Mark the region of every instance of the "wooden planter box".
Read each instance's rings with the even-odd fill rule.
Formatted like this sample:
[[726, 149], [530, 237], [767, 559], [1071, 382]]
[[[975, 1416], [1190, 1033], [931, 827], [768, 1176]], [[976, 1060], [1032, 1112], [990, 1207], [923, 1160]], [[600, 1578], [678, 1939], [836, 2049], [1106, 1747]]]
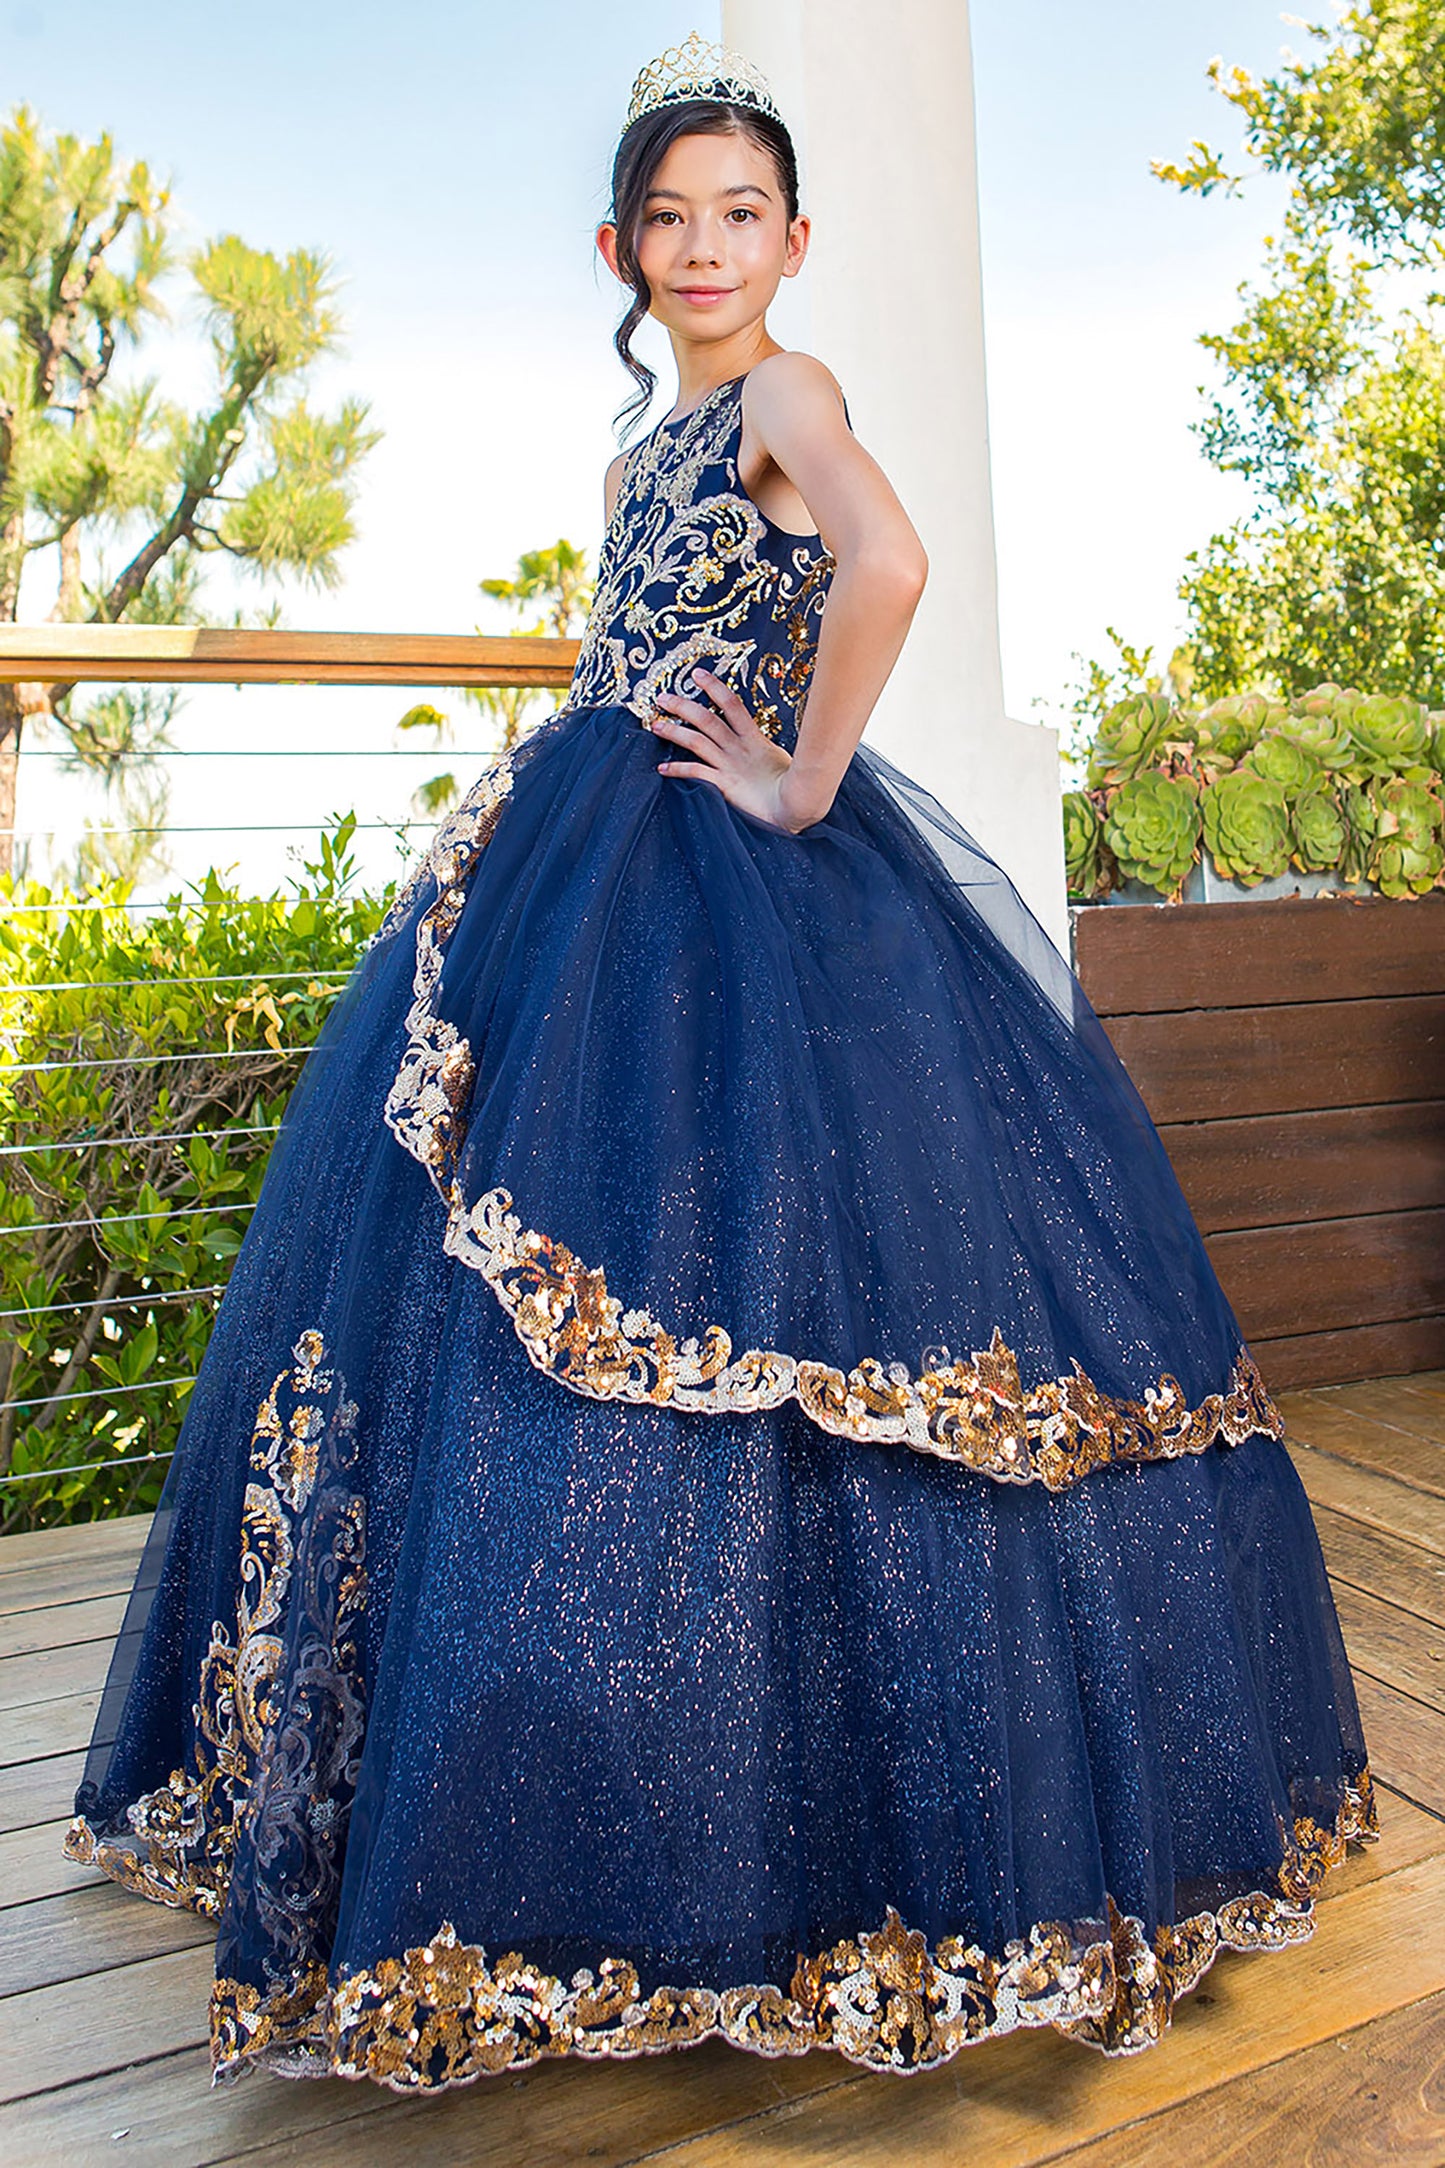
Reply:
[[1269, 1384], [1276, 1389], [1445, 1367], [1445, 895], [1412, 901], [1326, 899], [1150, 907], [1091, 906], [1076, 914], [1076, 964], [1080, 979], [1153, 1114], [1232, 1304]]

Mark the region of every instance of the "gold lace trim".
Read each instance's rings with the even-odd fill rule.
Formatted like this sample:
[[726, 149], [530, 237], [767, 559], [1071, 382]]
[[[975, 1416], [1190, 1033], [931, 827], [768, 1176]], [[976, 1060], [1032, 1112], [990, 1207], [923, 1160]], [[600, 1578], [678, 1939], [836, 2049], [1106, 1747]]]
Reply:
[[[1333, 1828], [1301, 1816], [1281, 1839], [1285, 1850], [1275, 1892], [1256, 1891], [1148, 1934], [1109, 1900], [1102, 1922], [1039, 1924], [996, 1956], [956, 1936], [932, 1947], [890, 1907], [882, 1927], [799, 1959], [788, 1986], [661, 1986], [644, 1995], [632, 1964], [612, 1957], [564, 1981], [511, 1950], [493, 1961], [444, 1922], [427, 1944], [330, 1982], [326, 1965], [315, 1961], [269, 1993], [228, 1978], [215, 1983], [210, 2012], [213, 2070], [228, 2077], [257, 2062], [291, 2074], [365, 2077], [399, 2092], [434, 2092], [559, 2056], [630, 2057], [722, 2038], [738, 2048], [773, 2058], [826, 2047], [869, 2069], [910, 2072], [936, 2067], [965, 2047], [1022, 2027], [1047, 2025], [1108, 2055], [1138, 2052], [1162, 2038], [1177, 1998], [1195, 1988], [1221, 1949], [1272, 1950], [1302, 1942], [1314, 1932], [1314, 1897], [1327, 1871], [1343, 1860], [1347, 1840], [1374, 1838], [1378, 1820], [1368, 1768], [1348, 1784]], [[118, 1871], [115, 1854], [77, 1821], [65, 1849], [148, 1896], [157, 1888]]]
[[866, 1360], [849, 1371], [772, 1350], [749, 1350], [733, 1358], [731, 1336], [718, 1324], [682, 1342], [644, 1309], [628, 1308], [608, 1292], [605, 1275], [538, 1230], [522, 1229], [505, 1188], [489, 1191], [468, 1211], [453, 1184], [445, 1248], [481, 1272], [500, 1299], [534, 1365], [578, 1393], [718, 1413], [776, 1407], [791, 1398], [819, 1428], [856, 1441], [904, 1445], [1003, 1481], [1063, 1489], [1110, 1463], [1164, 1460], [1203, 1451], [1218, 1439], [1232, 1446], [1259, 1432], [1281, 1437], [1284, 1425], [1248, 1352], [1239, 1350], [1226, 1388], [1191, 1408], [1178, 1382], [1166, 1373], [1140, 1402], [1108, 1397], [1075, 1364], [1071, 1376], [1023, 1387], [1016, 1358], [996, 1329], [988, 1351], [911, 1374], [904, 1365]]
[[996, 1329], [988, 1350], [911, 1372], [904, 1365], [868, 1358], [849, 1371], [764, 1348], [734, 1354], [731, 1335], [718, 1323], [682, 1340], [644, 1308], [627, 1307], [608, 1290], [605, 1274], [549, 1235], [522, 1227], [506, 1188], [495, 1187], [468, 1206], [457, 1173], [476, 1068], [469, 1042], [434, 1007], [447, 944], [465, 905], [466, 885], [512, 785], [506, 763], [484, 776], [436, 839], [429, 862], [439, 893], [419, 920], [407, 1044], [385, 1106], [385, 1119], [404, 1149], [427, 1169], [447, 1209], [444, 1250], [483, 1276], [509, 1315], [533, 1365], [578, 1394], [719, 1414], [776, 1408], [791, 1398], [822, 1430], [859, 1442], [901, 1444], [1002, 1481], [1062, 1490], [1108, 1464], [1168, 1460], [1257, 1435], [1283, 1437], [1283, 1421], [1248, 1350], [1239, 1349], [1225, 1388], [1191, 1407], [1178, 1380], [1165, 1373], [1137, 1402], [1106, 1395], [1075, 1362], [1071, 1375], [1023, 1386], [1017, 1358]]
[[[307, 1328], [257, 1409], [241, 1521], [234, 1622], [214, 1620], [198, 1683], [190, 1764], [126, 1809], [127, 1840], [98, 1836], [82, 1814], [71, 1821], [64, 1843], [65, 1855], [99, 1869], [138, 1896], [220, 1920], [241, 1843], [270, 1845], [273, 1862], [284, 1842], [291, 1875], [317, 1905], [337, 1884], [350, 1802], [365, 1731], [358, 1629], [367, 1598], [364, 1500], [345, 1480], [354, 1453], [357, 1410], [339, 1373], [327, 1368], [322, 1334]], [[313, 1922], [296, 1913], [283, 1901], [254, 1908], [283, 1961], [297, 1961]]]

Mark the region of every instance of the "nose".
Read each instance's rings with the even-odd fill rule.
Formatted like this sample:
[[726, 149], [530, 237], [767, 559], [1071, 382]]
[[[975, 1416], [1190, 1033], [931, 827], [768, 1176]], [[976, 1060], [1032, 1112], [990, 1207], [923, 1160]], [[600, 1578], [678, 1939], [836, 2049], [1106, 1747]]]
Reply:
[[721, 259], [721, 250], [716, 238], [707, 228], [695, 232], [692, 238], [687, 261], [691, 264], [705, 263], [717, 266]]

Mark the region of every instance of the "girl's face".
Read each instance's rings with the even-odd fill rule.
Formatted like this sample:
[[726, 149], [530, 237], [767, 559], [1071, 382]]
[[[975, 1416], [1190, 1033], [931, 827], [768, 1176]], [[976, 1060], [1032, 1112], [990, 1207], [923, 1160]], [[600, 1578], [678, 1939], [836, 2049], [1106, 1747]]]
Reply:
[[[650, 313], [678, 340], [706, 343], [723, 340], [763, 318], [781, 277], [796, 275], [806, 254], [810, 221], [802, 213], [790, 223], [777, 172], [769, 155], [743, 135], [684, 135], [670, 146], [653, 177], [643, 207], [637, 242], [638, 263], [651, 293]], [[616, 229], [608, 223], [598, 230], [598, 246], [616, 272]]]

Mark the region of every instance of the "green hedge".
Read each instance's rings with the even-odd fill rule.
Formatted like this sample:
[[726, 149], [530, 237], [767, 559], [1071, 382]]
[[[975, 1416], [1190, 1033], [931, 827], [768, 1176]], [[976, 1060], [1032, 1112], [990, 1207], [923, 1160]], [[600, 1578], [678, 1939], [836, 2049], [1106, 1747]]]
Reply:
[[1128, 879], [1175, 898], [1191, 868], [1206, 852], [1220, 875], [1249, 886], [1294, 869], [1308, 873], [1337, 872], [1346, 884], [1369, 884], [1390, 897], [1413, 897], [1445, 885], [1445, 716], [1408, 697], [1366, 694], [1326, 683], [1288, 702], [1255, 695], [1224, 699], [1196, 711], [1147, 692], [1119, 702], [1103, 716], [1091, 749], [1086, 790], [1066, 793], [1063, 808], [1067, 885], [1074, 900], [1096, 901]]
[[[0, 1530], [34, 1528], [146, 1509], [155, 1504], [186, 1406], [188, 1386], [204, 1350], [218, 1296], [165, 1298], [223, 1283], [242, 1238], [281, 1108], [330, 1004], [380, 920], [388, 898], [356, 891], [349, 819], [322, 840], [320, 855], [290, 893], [249, 898], [214, 874], [148, 915], [130, 911], [122, 884], [83, 895], [0, 881], [0, 1126], [8, 1148], [0, 1160], [0, 1311], [0, 1401], [21, 1403], [0, 1414]], [[47, 1472], [98, 1461], [77, 1474]]]

